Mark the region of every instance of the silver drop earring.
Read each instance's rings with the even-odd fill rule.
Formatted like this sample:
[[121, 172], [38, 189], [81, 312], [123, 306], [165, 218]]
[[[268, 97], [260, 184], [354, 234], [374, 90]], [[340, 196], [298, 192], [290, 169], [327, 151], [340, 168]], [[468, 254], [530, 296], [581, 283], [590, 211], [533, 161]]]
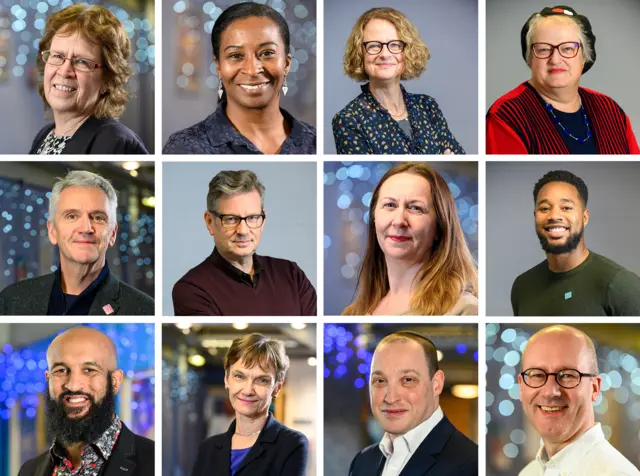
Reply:
[[283, 95], [286, 96], [286, 95], [288, 91], [287, 81], [287, 77], [285, 76], [284, 78], [284, 82], [282, 88]]
[[218, 96], [221, 101], [224, 92], [223, 87], [222, 80], [220, 79], [219, 78]]

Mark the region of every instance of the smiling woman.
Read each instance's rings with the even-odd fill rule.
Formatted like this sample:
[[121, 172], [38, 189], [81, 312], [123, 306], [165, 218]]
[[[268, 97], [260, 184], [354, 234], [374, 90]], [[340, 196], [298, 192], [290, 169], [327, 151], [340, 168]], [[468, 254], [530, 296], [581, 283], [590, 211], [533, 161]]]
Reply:
[[281, 91], [284, 96], [288, 90], [286, 78], [291, 68], [290, 35], [287, 23], [281, 15], [269, 6], [246, 1], [227, 8], [216, 21], [212, 31], [211, 42], [219, 83], [218, 94], [221, 100], [215, 112], [203, 121], [170, 136], [162, 152], [171, 154], [186, 153], [221, 154], [314, 154], [316, 150], [316, 132], [313, 127], [296, 119], [279, 106]]

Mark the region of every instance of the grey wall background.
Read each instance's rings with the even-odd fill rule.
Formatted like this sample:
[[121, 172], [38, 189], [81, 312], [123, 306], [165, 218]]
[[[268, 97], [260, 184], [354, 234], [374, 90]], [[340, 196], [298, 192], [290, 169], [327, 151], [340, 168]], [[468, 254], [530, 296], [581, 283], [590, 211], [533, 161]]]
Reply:
[[487, 268], [487, 316], [513, 315], [510, 300], [511, 287], [515, 277], [546, 259], [535, 232], [534, 215], [533, 186], [546, 173], [552, 170], [568, 170], [584, 180], [589, 190], [588, 208], [590, 212], [590, 220], [585, 230], [585, 242], [588, 248], [611, 259], [640, 276], [640, 256], [637, 245], [637, 236], [640, 229], [640, 189], [637, 184], [640, 173], [640, 163], [628, 162], [519, 162], [488, 162], [486, 175], [487, 205], [486, 246]]
[[[640, 75], [640, 65], [637, 50], [640, 43], [640, 2], [636, 0], [573, 0], [566, 3], [590, 20], [596, 39], [597, 60], [591, 69], [581, 78], [580, 85], [610, 96], [622, 107], [631, 120], [636, 136], [640, 135], [640, 101], [637, 91]], [[520, 31], [530, 15], [541, 10], [545, 7], [564, 3], [560, 1], [540, 0], [486, 0], [486, 77], [487, 111], [495, 100], [531, 77], [529, 69], [522, 57], [520, 42]]]
[[393, 3], [370, 0], [324, 0], [325, 41], [324, 48], [324, 82], [325, 86], [324, 123], [324, 138], [325, 154], [336, 154], [331, 123], [333, 116], [361, 93], [360, 84], [345, 76], [342, 63], [347, 39], [359, 16], [370, 8], [391, 6], [406, 15], [417, 28], [423, 40], [430, 49], [431, 57], [426, 70], [420, 78], [402, 82], [408, 92], [426, 94], [435, 98], [444, 114], [451, 131], [468, 154], [477, 154], [478, 120], [478, 0], [397, 0]]
[[163, 169], [163, 316], [173, 315], [171, 292], [174, 284], [190, 269], [203, 261], [213, 251], [214, 241], [207, 231], [203, 216], [206, 209], [206, 199], [209, 181], [220, 171], [250, 169], [256, 174], [265, 187], [265, 208], [267, 217], [257, 253], [290, 260], [298, 264], [317, 290], [317, 215], [316, 196], [317, 184], [315, 163], [261, 163], [239, 162], [191, 163], [163, 162]]

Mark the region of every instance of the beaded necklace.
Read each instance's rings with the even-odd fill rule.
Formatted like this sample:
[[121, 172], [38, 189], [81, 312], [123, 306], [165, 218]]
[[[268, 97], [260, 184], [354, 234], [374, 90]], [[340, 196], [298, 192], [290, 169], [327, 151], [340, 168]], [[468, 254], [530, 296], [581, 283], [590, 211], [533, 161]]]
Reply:
[[592, 137], [592, 134], [589, 121], [583, 106], [581, 103], [580, 109], [582, 113], [583, 117], [584, 123], [587, 129], [585, 138], [579, 138], [570, 133], [562, 124], [555, 114], [553, 108], [552, 104], [545, 103], [546, 110], [550, 113], [553, 120], [561, 129], [565, 135], [577, 141], [582, 144], [584, 143]]

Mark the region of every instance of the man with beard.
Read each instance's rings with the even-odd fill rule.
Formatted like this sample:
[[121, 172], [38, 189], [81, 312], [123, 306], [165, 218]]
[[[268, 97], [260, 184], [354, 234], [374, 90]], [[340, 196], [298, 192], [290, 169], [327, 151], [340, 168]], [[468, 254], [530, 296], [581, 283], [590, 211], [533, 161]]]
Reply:
[[44, 373], [48, 384], [47, 405], [47, 424], [53, 443], [48, 451], [36, 458], [26, 462], [21, 469], [18, 476], [114, 476], [118, 475], [137, 476], [154, 476], [154, 441], [133, 434], [115, 413], [115, 395], [119, 391], [123, 378], [123, 371], [117, 368], [116, 348], [112, 340], [100, 331], [87, 327], [74, 327], [56, 337], [47, 350], [48, 371]]
[[519, 476], [565, 475], [593, 476], [640, 476], [640, 471], [606, 440], [601, 424], [595, 422], [593, 403], [597, 401], [601, 388], [602, 379], [599, 375], [595, 348], [591, 339], [581, 331], [570, 326], [554, 325], [541, 330], [530, 338], [523, 353], [521, 374], [517, 377], [520, 387], [520, 398], [525, 416], [540, 435], [543, 443], [535, 459], [520, 472]]
[[611, 260], [588, 249], [584, 241], [584, 230], [589, 221], [589, 212], [587, 208], [588, 190], [583, 180], [568, 171], [550, 171], [536, 183], [533, 192], [535, 206], [534, 215], [537, 234], [547, 259], [516, 278], [511, 291], [511, 299], [514, 316], [640, 316], [640, 278]]

